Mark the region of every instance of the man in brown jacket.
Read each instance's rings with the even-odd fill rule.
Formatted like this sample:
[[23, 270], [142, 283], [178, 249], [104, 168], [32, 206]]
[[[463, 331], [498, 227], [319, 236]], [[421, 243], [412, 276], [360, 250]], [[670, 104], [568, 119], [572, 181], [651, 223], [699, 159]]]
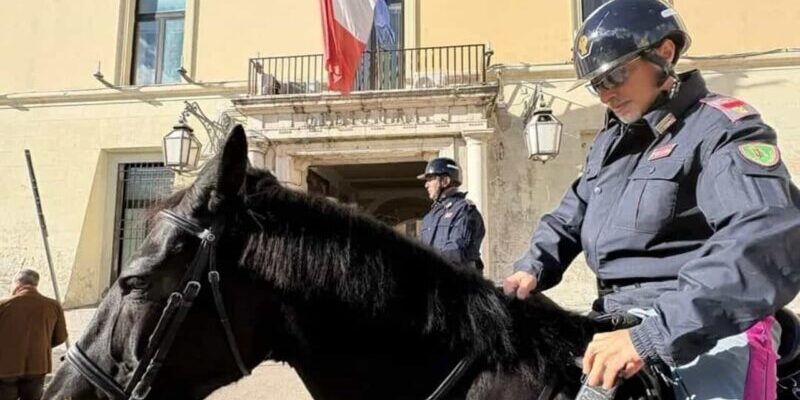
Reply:
[[0, 300], [0, 400], [28, 400], [41, 399], [45, 375], [51, 371], [51, 348], [65, 342], [67, 335], [64, 313], [59, 303], [38, 293], [36, 288], [39, 281], [39, 274], [32, 270], [24, 269], [17, 274], [12, 285], [12, 294], [10, 298]]

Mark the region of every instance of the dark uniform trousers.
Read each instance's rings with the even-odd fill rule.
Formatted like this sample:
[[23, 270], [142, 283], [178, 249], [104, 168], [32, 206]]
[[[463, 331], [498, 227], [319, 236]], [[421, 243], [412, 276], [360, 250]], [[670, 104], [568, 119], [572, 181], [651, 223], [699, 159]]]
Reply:
[[42, 397], [45, 375], [37, 375], [35, 376], [28, 376], [4, 378], [0, 378], [0, 400], [38, 400]]
[[775, 131], [765, 124], [756, 110], [740, 100], [709, 93], [699, 71], [681, 74], [682, 85], [676, 95], [647, 113], [639, 123], [621, 124], [610, 115], [606, 128], [599, 133], [589, 153], [582, 176], [575, 181], [556, 210], [543, 216], [533, 235], [529, 251], [515, 265], [515, 270], [528, 271], [539, 278], [539, 291], [557, 285], [569, 264], [582, 251], [590, 267], [611, 292], [595, 305], [604, 312], [625, 311], [634, 308], [654, 309], [656, 314], [630, 330], [637, 352], [648, 362], [662, 360], [671, 365], [686, 363], [711, 348], [719, 339], [741, 333], [792, 300], [800, 288], [800, 196], [779, 156]]
[[480, 246], [485, 234], [485, 230], [482, 218], [474, 203], [465, 198], [466, 193], [456, 192], [434, 203], [430, 211], [424, 216], [421, 237], [422, 242], [438, 250], [443, 257], [452, 263], [477, 269], [482, 271], [483, 264], [480, 258]]

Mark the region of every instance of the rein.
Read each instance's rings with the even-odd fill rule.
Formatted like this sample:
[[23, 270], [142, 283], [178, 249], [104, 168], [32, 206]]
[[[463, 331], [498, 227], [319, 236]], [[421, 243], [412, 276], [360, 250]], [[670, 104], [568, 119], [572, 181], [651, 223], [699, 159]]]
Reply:
[[162, 210], [160, 215], [177, 227], [195, 236], [201, 240], [200, 248], [195, 255], [191, 264], [177, 288], [184, 288], [171, 293], [154, 330], [149, 339], [147, 348], [125, 388], [87, 356], [77, 343], [67, 351], [66, 360], [76, 367], [80, 374], [109, 397], [116, 400], [144, 400], [148, 395], [180, 327], [187, 315], [201, 289], [200, 276], [207, 270], [207, 278], [211, 288], [218, 316], [224, 330], [227, 343], [236, 364], [243, 376], [250, 374], [241, 357], [224, 305], [219, 287], [220, 277], [216, 267], [216, 246], [218, 235], [210, 228], [203, 228], [192, 221], [169, 210]]

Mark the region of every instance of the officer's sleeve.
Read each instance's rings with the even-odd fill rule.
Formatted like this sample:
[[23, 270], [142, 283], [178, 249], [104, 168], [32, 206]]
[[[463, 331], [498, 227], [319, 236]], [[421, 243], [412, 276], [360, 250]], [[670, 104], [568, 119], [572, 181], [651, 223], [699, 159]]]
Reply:
[[[471, 204], [466, 206], [465, 210], [459, 214], [453, 224], [450, 237], [440, 251], [444, 258], [459, 265], [478, 258], [479, 252], [480, 245], [485, 233], [482, 217], [475, 205]], [[470, 254], [471, 250], [478, 254]]]
[[555, 210], [542, 217], [532, 236], [529, 249], [523, 257], [514, 263], [514, 271], [526, 271], [537, 277], [537, 291], [545, 290], [559, 283], [565, 270], [576, 256], [582, 251], [580, 236], [588, 195], [587, 185], [584, 175], [575, 180]]
[[719, 339], [742, 332], [791, 301], [800, 289], [800, 215], [797, 189], [791, 182], [789, 174], [780, 160], [774, 132], [757, 119], [753, 121], [741, 121], [711, 153], [698, 180], [696, 193], [698, 204], [714, 233], [699, 251], [700, 256], [682, 267], [679, 273], [678, 291], [665, 294], [658, 298], [654, 306], [657, 316], [645, 319], [642, 324], [631, 330], [631, 336], [638, 353], [647, 361], [655, 361], [658, 357], [671, 364], [684, 364], [710, 349]]

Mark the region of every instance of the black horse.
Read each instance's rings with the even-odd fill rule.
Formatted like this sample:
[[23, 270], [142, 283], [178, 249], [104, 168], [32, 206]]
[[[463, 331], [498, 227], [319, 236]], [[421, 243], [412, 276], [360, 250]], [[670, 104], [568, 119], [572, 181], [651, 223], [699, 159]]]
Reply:
[[[171, 196], [151, 217], [145, 241], [109, 291], [76, 347], [72, 362], [62, 364], [45, 393], [47, 399], [90, 399], [110, 397], [83, 376], [75, 365], [85, 364], [121, 387], [142, 376], [134, 372], [139, 361], [149, 362], [153, 348], [147, 345], [152, 334], [164, 361], [159, 371], [156, 367], [148, 399], [203, 398], [216, 389], [242, 377], [234, 355], [240, 352], [242, 364], [248, 371], [265, 359], [283, 361], [294, 367], [315, 399], [426, 399], [462, 360], [469, 360], [444, 398], [475, 399], [525, 399], [573, 397], [580, 385], [580, 370], [573, 364], [599, 327], [592, 320], [563, 310], [541, 294], [526, 301], [510, 300], [472, 270], [453, 266], [431, 251], [356, 210], [282, 187], [270, 172], [248, 168], [247, 145], [243, 129], [238, 125], [230, 134], [220, 155], [209, 161], [192, 186]], [[204, 284], [192, 306], [168, 334], [156, 333], [159, 320], [175, 319], [174, 313], [162, 312], [173, 291], [179, 290], [205, 256], [205, 268], [219, 269], [223, 317], [231, 322], [220, 323], [214, 291]], [[201, 227], [211, 227], [215, 234], [213, 251], [206, 251], [211, 238]], [[229, 341], [225, 326], [232, 328]]]

